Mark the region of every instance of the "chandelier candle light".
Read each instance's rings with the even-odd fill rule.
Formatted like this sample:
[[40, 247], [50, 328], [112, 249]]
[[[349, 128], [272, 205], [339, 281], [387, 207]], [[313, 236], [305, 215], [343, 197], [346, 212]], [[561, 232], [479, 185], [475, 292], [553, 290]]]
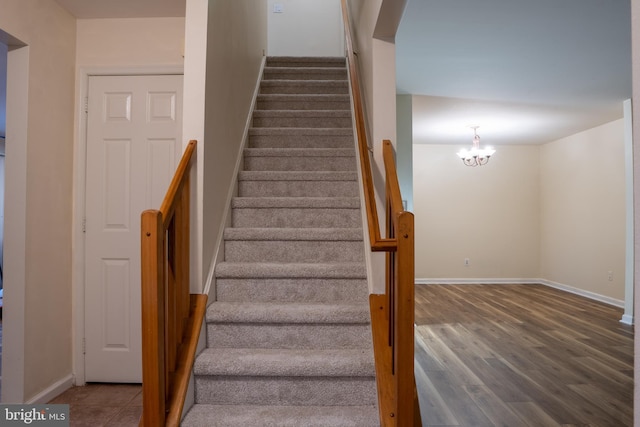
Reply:
[[488, 163], [489, 159], [495, 152], [494, 148], [488, 147], [483, 149], [479, 148], [480, 138], [477, 134], [477, 128], [480, 126], [471, 126], [474, 132], [473, 144], [471, 150], [461, 149], [457, 154], [462, 160], [465, 165], [474, 167], [484, 165]]

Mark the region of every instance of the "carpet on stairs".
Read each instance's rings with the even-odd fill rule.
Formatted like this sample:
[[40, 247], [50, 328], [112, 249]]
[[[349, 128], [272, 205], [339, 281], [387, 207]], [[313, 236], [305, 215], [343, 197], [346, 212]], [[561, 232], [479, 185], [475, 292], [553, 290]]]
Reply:
[[215, 273], [216, 299], [208, 308], [206, 317], [207, 347], [197, 358], [194, 369], [196, 403], [183, 420], [184, 426], [379, 426], [379, 420], [369, 313], [361, 207], [345, 58], [271, 57], [266, 62], [243, 160], [244, 166], [238, 177], [238, 195], [231, 202], [231, 225], [224, 233], [225, 260], [217, 265]]

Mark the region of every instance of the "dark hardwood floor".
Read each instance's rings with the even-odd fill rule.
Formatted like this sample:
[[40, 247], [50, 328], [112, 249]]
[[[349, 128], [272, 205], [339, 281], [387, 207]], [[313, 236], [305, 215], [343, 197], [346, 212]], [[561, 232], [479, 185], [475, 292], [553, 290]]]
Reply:
[[416, 380], [424, 427], [431, 426], [602, 426], [633, 426], [633, 328], [620, 323], [621, 309], [540, 285], [502, 285], [416, 285]]

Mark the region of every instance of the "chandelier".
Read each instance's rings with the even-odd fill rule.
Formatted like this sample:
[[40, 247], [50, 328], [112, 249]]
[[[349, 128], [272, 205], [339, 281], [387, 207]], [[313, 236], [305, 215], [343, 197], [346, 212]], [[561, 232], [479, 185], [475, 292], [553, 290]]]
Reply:
[[462, 160], [465, 165], [474, 167], [484, 165], [488, 163], [489, 159], [496, 151], [490, 147], [487, 147], [483, 149], [479, 148], [480, 138], [477, 134], [477, 128], [480, 126], [471, 126], [474, 132], [474, 137], [472, 143], [472, 148], [469, 150], [465, 149], [461, 149], [457, 154]]

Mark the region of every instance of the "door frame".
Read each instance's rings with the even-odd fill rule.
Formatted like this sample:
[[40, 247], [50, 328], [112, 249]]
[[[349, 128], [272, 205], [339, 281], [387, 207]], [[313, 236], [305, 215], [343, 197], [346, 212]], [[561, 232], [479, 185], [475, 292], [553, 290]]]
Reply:
[[73, 245], [72, 258], [73, 319], [73, 358], [72, 365], [74, 380], [74, 385], [81, 386], [86, 384], [84, 344], [85, 332], [85, 242], [84, 223], [85, 213], [86, 171], [87, 121], [86, 104], [88, 100], [88, 90], [89, 78], [93, 76], [140, 76], [163, 75], [184, 75], [184, 66], [118, 67], [80, 67], [76, 83], [76, 92], [78, 96], [76, 103], [76, 143], [74, 149], [73, 203], [72, 238]]

